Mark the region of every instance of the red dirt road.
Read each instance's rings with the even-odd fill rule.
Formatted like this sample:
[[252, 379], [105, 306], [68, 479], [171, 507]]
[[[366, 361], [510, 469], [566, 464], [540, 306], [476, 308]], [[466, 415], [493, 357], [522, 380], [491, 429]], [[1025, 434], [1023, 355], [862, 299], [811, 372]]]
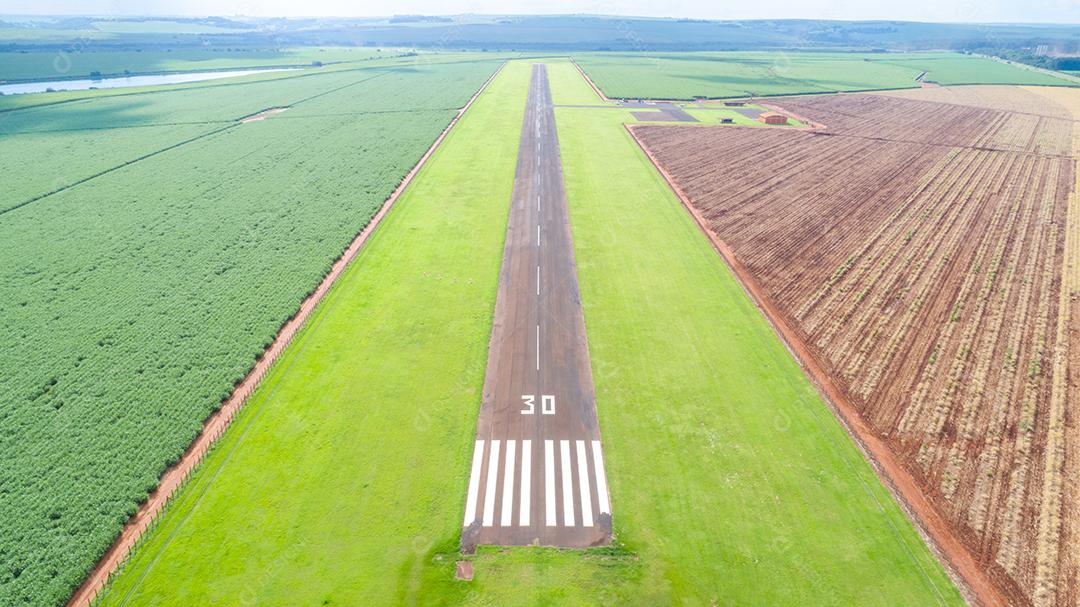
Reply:
[[140, 538], [216, 441], [225, 431], [238, 412], [280, 355], [347, 266], [354, 258], [399, 197], [466, 111], [501, 71], [501, 65], [458, 113], [383, 204], [367, 225], [352, 241], [313, 293], [303, 301], [295, 315], [282, 326], [272, 343], [218, 411], [207, 418], [200, 433], [184, 453], [176, 464], [164, 472], [156, 488], [125, 525], [112, 545], [101, 558], [69, 600], [68, 607], [88, 607], [113, 574], [124, 561]]

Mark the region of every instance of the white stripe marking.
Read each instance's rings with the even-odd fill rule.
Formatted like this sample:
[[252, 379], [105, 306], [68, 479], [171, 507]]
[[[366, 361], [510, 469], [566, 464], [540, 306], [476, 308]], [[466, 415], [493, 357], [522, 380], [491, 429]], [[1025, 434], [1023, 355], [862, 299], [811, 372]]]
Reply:
[[611, 514], [606, 478], [606, 474], [603, 459], [600, 440], [593, 440], [592, 445], [595, 473], [599, 503], [599, 513]]
[[569, 440], [560, 440], [561, 460], [561, 467], [563, 503], [563, 510], [564, 526], [575, 526], [575, 518], [573, 502], [572, 479], [572, 472], [570, 460]]
[[582, 524], [586, 527], [593, 527], [593, 517], [591, 499], [591, 495], [586, 454], [585, 445], [583, 440], [576, 440], [576, 451], [578, 467], [579, 485], [582, 508]]
[[511, 525], [514, 488], [515, 458], [516, 444], [516, 440], [508, 440], [506, 443], [506, 450], [504, 472], [503, 487], [502, 508], [500, 525], [505, 527]]
[[537, 323], [536, 330], [536, 370], [540, 371], [540, 329]]
[[537, 245], [539, 248], [540, 244], [540, 225], [537, 225]]
[[554, 452], [552, 440], [545, 440], [545, 499], [546, 521], [546, 526], [556, 526], [555, 482], [554, 473]]
[[531, 496], [531, 440], [523, 440], [521, 452], [521, 478], [519, 524], [521, 526], [527, 526], [530, 524]]
[[495, 495], [497, 480], [497, 472], [499, 459], [500, 445], [500, 440], [492, 440], [487, 473], [483, 517], [483, 526], [488, 527], [493, 525]]
[[480, 475], [484, 450], [484, 440], [477, 440], [475, 444], [465, 511], [464, 526], [468, 526], [476, 520], [476, 502]]
[[540, 267], [538, 264], [537, 268], [536, 281], [536, 287], [537, 295], [540, 295]]

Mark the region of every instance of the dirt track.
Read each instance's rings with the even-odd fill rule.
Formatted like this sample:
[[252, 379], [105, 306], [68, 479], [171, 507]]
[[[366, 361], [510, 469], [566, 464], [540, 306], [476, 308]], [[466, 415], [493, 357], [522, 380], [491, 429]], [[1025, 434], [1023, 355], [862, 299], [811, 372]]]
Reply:
[[364, 229], [352, 241], [313, 293], [303, 301], [297, 313], [285, 323], [261, 357], [218, 411], [207, 418], [200, 433], [177, 462], [163, 473], [156, 488], [125, 525], [116, 539], [68, 601], [68, 607], [89, 607], [113, 574], [124, 561], [143, 534], [217, 440], [224, 432], [259, 383], [346, 267], [353, 259], [412, 180], [465, 112], [501, 71], [501, 66], [468, 101], [386, 200]]
[[546, 67], [538, 63], [533, 68], [523, 127], [483, 393], [463, 523], [462, 549], [468, 553], [479, 544], [584, 547], [608, 543], [611, 536], [611, 510], [604, 470], [590, 364], [573, 251], [559, 150]]

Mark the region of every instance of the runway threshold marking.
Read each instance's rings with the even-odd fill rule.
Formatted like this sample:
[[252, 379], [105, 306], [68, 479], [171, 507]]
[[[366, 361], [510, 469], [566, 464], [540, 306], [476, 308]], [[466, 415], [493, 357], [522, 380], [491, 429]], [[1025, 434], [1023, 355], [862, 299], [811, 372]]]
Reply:
[[586, 527], [593, 527], [593, 517], [591, 499], [591, 494], [589, 480], [589, 473], [583, 440], [576, 440], [576, 448], [581, 505], [582, 509], [582, 524]]
[[575, 518], [572, 485], [572, 469], [570, 463], [570, 456], [569, 441], [565, 440], [560, 441], [563, 506], [564, 524], [567, 526], [575, 526]]
[[503, 494], [502, 509], [500, 523], [503, 526], [509, 526], [511, 522], [514, 490], [515, 455], [516, 440], [508, 440], [506, 443], [506, 456], [504, 470]]
[[484, 447], [484, 440], [477, 440], [474, 449], [471, 473], [465, 512], [465, 517], [464, 524], [467, 525], [476, 520], [476, 504], [478, 489], [479, 478], [483, 461]]
[[[596, 514], [611, 514], [600, 441], [544, 439], [543, 444], [543, 482], [542, 497], [545, 526], [550, 527], [593, 527], [596, 523]], [[514, 527], [515, 505], [517, 514], [516, 527], [529, 527], [532, 521], [533, 499], [533, 474], [532, 439], [511, 440], [476, 441], [464, 524], [466, 528], [477, 521], [477, 496], [482, 484], [481, 473], [486, 460], [484, 499], [481, 522], [484, 527]], [[561, 505], [562, 514], [561, 525], [558, 513]], [[490, 447], [485, 454], [485, 445]]]
[[483, 526], [488, 527], [492, 526], [494, 518], [494, 506], [497, 481], [497, 473], [499, 458], [500, 444], [500, 440], [493, 440], [491, 444], [490, 459], [489, 459], [483, 518]]
[[550, 527], [556, 526], [555, 480], [554, 473], [554, 455], [553, 440], [545, 440], [545, 495], [546, 525]]
[[611, 515], [611, 510], [608, 495], [608, 490], [602, 452], [601, 443], [597, 439], [592, 442], [593, 457], [595, 476], [597, 483], [597, 492], [599, 499], [599, 512]]
[[532, 466], [531, 461], [531, 449], [532, 441], [527, 439], [522, 441], [521, 466], [521, 480], [519, 522], [519, 526], [527, 527], [530, 523], [531, 501], [531, 470]]

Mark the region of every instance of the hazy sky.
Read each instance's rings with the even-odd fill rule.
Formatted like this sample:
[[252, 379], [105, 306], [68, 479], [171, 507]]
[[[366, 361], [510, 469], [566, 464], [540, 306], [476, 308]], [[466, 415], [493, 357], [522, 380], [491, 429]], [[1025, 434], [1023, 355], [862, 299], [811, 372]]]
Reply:
[[590, 13], [595, 14], [723, 19], [779, 18], [858, 19], [891, 19], [923, 21], [1080, 23], [1080, 0], [771, 0], [767, 1], [727, 0], [590, 0], [580, 1], [558, 0], [463, 0], [457, 1], [411, 0], [384, 2], [333, 0], [83, 0], [0, 0], [0, 14], [187, 15], [314, 16], [374, 16], [394, 14], [508, 14]]

